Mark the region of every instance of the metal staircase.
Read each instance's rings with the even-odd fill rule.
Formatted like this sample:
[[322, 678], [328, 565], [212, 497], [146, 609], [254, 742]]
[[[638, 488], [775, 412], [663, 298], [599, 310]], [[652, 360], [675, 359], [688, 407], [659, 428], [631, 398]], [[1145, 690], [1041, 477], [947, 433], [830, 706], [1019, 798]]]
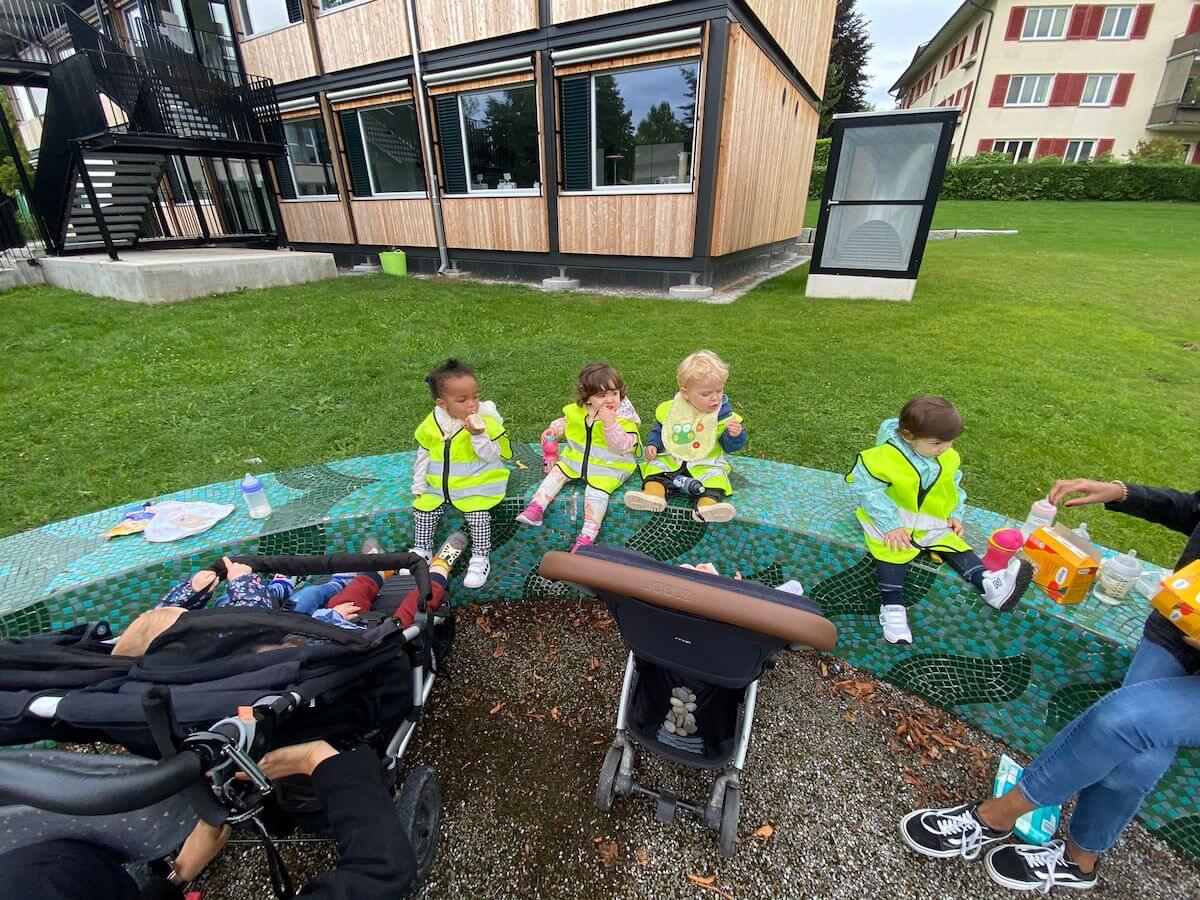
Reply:
[[[145, 221], [151, 213], [163, 174], [166, 158], [162, 156], [105, 153], [84, 156], [83, 162], [112, 244], [119, 247], [134, 246], [142, 234]], [[64, 249], [74, 251], [106, 249], [100, 222], [90, 199], [83, 173], [77, 173], [63, 244]]]

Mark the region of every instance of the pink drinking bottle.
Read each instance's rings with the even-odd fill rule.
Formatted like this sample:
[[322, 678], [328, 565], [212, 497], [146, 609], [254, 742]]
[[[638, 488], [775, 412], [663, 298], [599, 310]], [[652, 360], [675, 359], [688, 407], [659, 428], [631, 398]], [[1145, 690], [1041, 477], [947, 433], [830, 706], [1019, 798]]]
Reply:
[[1020, 530], [1012, 528], [996, 530], [990, 537], [988, 543], [988, 549], [982, 560], [985, 567], [991, 571], [996, 571], [1006, 568], [1010, 561], [1022, 547], [1024, 543], [1024, 538]]
[[544, 459], [544, 472], [549, 473], [559, 460], [558, 445], [557, 439], [551, 434], [544, 434], [541, 446]]

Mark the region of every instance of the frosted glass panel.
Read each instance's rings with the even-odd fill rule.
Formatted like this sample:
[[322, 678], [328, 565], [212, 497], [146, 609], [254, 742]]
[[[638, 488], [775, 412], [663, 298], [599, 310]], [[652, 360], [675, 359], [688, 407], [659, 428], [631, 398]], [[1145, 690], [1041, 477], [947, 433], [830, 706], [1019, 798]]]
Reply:
[[842, 141], [833, 200], [924, 201], [942, 129], [942, 123], [932, 122], [922, 124], [852, 127], [845, 130]]
[[863, 205], [834, 207], [830, 210], [820, 265], [829, 268], [899, 271], [907, 270], [922, 211], [922, 206]]

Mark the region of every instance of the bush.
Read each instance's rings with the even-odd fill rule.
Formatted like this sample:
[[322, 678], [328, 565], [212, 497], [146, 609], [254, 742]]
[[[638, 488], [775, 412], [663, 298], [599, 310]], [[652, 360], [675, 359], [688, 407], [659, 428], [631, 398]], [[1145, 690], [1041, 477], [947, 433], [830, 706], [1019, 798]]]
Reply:
[[982, 165], [1002, 165], [1011, 164], [1012, 158], [1008, 153], [989, 151], [966, 157], [958, 161], [957, 165], [971, 166]]
[[1184, 164], [1186, 160], [1185, 146], [1181, 140], [1171, 137], [1159, 137], [1148, 141], [1144, 140], [1139, 141], [1134, 150], [1128, 152], [1127, 156], [1131, 162], [1170, 164]]
[[823, 168], [827, 167], [829, 158], [831, 138], [822, 138], [817, 140], [815, 146], [813, 163], [814, 167], [819, 166]]
[[[1003, 164], [991, 166], [965, 162], [947, 166], [940, 198], [951, 200], [1095, 200], [1200, 201], [1200, 166], [1129, 163], [1116, 165], [1095, 161], [1081, 164], [1041, 163], [1013, 165], [1006, 160]], [[826, 173], [825, 167], [814, 166], [809, 189], [809, 199], [820, 199]]]

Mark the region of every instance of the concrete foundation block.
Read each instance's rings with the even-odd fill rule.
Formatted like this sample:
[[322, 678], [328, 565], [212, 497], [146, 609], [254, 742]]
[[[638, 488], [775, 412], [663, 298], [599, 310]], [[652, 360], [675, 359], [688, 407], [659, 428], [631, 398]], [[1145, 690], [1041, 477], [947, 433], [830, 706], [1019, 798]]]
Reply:
[[807, 281], [805, 293], [807, 297], [820, 298], [870, 299], [897, 301], [911, 301], [915, 290], [916, 279], [863, 276], [819, 274], [809, 274]]
[[708, 299], [713, 295], [714, 291], [711, 286], [699, 284], [684, 284], [670, 287], [668, 292], [670, 297], [678, 299], [699, 300]]
[[573, 292], [580, 288], [580, 279], [558, 276], [543, 279], [541, 284], [544, 291], [551, 292]]

